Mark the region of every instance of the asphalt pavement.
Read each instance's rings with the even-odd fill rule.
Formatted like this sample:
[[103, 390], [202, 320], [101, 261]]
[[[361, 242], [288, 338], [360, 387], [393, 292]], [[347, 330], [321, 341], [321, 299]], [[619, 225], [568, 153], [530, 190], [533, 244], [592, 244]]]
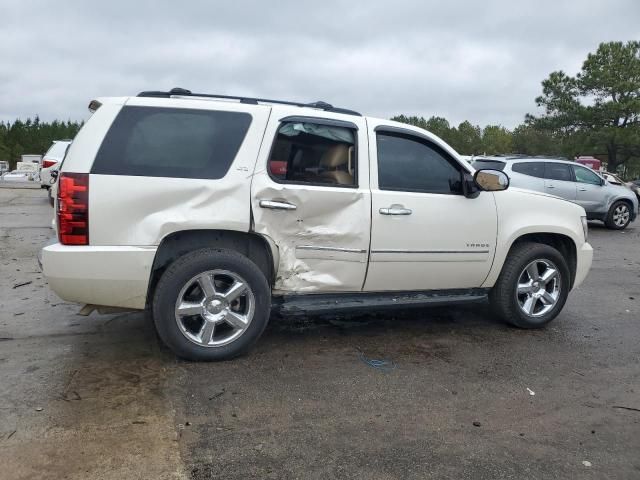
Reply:
[[51, 236], [52, 211], [45, 190], [2, 188], [0, 192], [0, 479], [108, 479], [139, 478], [162, 479], [294, 479], [551, 478], [640, 479], [640, 229], [638, 221], [624, 232], [611, 231], [594, 221], [589, 227], [595, 254], [594, 265], [584, 285], [572, 293], [562, 314], [544, 330], [522, 331], [500, 323], [482, 306], [384, 311], [368, 315], [276, 316], [252, 353], [232, 361], [208, 364], [179, 361], [159, 343], [149, 320], [142, 313], [81, 317], [76, 314], [80, 307], [64, 302], [49, 291], [36, 262], [36, 252]]

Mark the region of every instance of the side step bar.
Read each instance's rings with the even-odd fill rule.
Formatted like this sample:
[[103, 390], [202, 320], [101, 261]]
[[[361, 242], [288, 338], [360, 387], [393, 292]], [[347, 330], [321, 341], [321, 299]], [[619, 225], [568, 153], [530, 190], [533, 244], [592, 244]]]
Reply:
[[489, 289], [473, 288], [475, 289], [462, 289], [440, 290], [413, 292], [374, 292], [358, 293], [314, 294], [274, 296], [272, 300], [272, 308], [276, 311], [283, 314], [310, 313], [328, 313], [332, 311], [368, 311], [375, 312], [381, 309], [443, 305], [453, 305], [480, 302], [486, 301]]

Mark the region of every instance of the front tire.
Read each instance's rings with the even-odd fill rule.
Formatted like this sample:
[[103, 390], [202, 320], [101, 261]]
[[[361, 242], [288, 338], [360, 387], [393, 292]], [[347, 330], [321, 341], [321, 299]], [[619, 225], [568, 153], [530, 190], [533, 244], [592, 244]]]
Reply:
[[173, 262], [163, 274], [153, 295], [152, 308], [154, 322], [160, 338], [178, 356], [189, 360], [204, 361], [228, 360], [245, 352], [258, 340], [268, 323], [271, 304], [271, 294], [269, 285], [262, 271], [249, 259], [235, 251], [222, 249], [200, 249], [186, 254]]
[[610, 229], [621, 230], [626, 228], [629, 224], [631, 220], [631, 208], [627, 202], [623, 201], [617, 201], [611, 207], [604, 224]]
[[561, 311], [566, 301], [570, 286], [570, 272], [564, 257], [553, 247], [539, 243], [528, 242], [515, 245], [510, 251], [498, 280], [488, 296], [493, 310], [504, 321], [520, 328], [541, 328], [553, 320]]

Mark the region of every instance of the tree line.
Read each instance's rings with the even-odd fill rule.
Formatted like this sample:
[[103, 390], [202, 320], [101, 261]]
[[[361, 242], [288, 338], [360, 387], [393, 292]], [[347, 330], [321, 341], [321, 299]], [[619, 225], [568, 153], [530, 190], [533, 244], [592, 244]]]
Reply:
[[640, 41], [601, 43], [594, 53], [589, 53], [580, 70], [574, 77], [562, 71], [553, 72], [542, 83], [542, 94], [535, 99], [535, 104], [544, 111], [539, 115], [527, 114], [522, 124], [511, 130], [498, 125], [489, 125], [483, 128], [466, 121], [455, 127], [442, 117], [434, 116], [428, 119], [422, 117], [399, 115], [392, 119], [424, 128], [441, 137], [462, 154], [519, 154], [560, 156], [572, 159], [580, 155], [592, 155], [606, 162], [609, 171], [614, 172], [623, 170], [627, 177], [637, 177], [640, 173]]
[[37, 116], [34, 120], [28, 118], [24, 121], [19, 119], [12, 122], [0, 122], [0, 160], [9, 161], [10, 169], [14, 169], [22, 154], [44, 154], [55, 140], [73, 139], [83, 124], [79, 122], [73, 122], [69, 120], [65, 122], [56, 120], [49, 122], [43, 122]]
[[[541, 115], [526, 114], [522, 124], [510, 130], [500, 125], [488, 125], [482, 128], [466, 120], [454, 127], [444, 117], [434, 116], [427, 119], [423, 117], [399, 115], [392, 119], [427, 129], [442, 138], [461, 154], [468, 155], [518, 154], [559, 156], [571, 159], [579, 155], [593, 155], [607, 163], [609, 172], [623, 170], [628, 178], [640, 175], [640, 41], [601, 43], [595, 52], [589, 53], [580, 70], [574, 77], [562, 71], [553, 72], [542, 83], [542, 94], [535, 99], [535, 104], [543, 110]], [[37, 118], [24, 121], [18, 120], [12, 123], [0, 123], [0, 160], [9, 160], [13, 168], [20, 155], [27, 153], [43, 154], [54, 140], [73, 138], [82, 124], [78, 122], [42, 122]]]

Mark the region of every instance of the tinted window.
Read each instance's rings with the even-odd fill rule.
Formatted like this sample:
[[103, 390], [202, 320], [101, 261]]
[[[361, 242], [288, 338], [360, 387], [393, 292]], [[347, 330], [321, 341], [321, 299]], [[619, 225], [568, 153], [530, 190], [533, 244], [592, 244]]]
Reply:
[[349, 128], [302, 122], [286, 122], [281, 125], [272, 149], [269, 161], [269, 173], [274, 180], [285, 183], [300, 183], [326, 185], [357, 186], [357, 164], [355, 143], [356, 135], [355, 131]]
[[573, 181], [570, 165], [559, 163], [545, 162], [545, 178], [549, 179], [567, 181]]
[[485, 169], [503, 170], [505, 166], [505, 162], [493, 160], [486, 160], [474, 160], [472, 165], [476, 170]]
[[222, 178], [228, 171], [242, 143], [251, 122], [251, 117], [248, 113], [130, 106], [122, 109], [107, 134], [97, 155], [91, 173], [141, 176], [216, 179]]
[[544, 163], [540, 162], [524, 162], [522, 163], [514, 163], [512, 166], [512, 171], [523, 174], [535, 177], [544, 178], [544, 172], [545, 170]]
[[574, 166], [574, 171], [577, 182], [591, 184], [600, 185], [601, 181], [600, 177], [592, 171], [586, 168]]
[[455, 193], [461, 193], [461, 172], [446, 152], [429, 142], [401, 135], [384, 133], [377, 135], [378, 169], [378, 178], [379, 188], [383, 190], [409, 191], [448, 194]]

